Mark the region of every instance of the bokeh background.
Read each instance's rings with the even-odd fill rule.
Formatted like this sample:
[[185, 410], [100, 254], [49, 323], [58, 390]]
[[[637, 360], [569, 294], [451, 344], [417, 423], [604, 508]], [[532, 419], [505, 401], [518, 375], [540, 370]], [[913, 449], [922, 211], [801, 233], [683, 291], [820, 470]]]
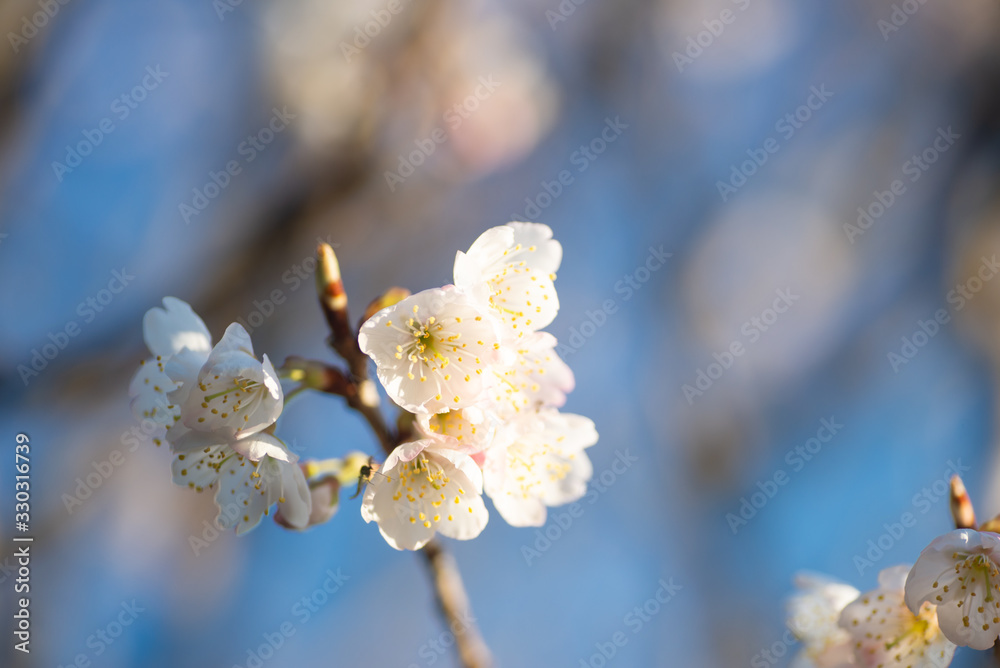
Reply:
[[[211, 497], [171, 486], [166, 451], [129, 445], [128, 380], [144, 354], [140, 316], [167, 294], [190, 301], [216, 335], [238, 317], [251, 324], [256, 348], [279, 360], [291, 354], [330, 359], [308, 268], [318, 238], [337, 247], [354, 311], [391, 284], [421, 290], [449, 281], [453, 257], [487, 228], [521, 217], [550, 224], [566, 250], [557, 285], [563, 309], [550, 330], [567, 344], [578, 387], [565, 409], [593, 417], [602, 439], [590, 452], [598, 482], [579, 516], [546, 545], [534, 530], [507, 527], [497, 516], [475, 542], [448, 542], [461, 567], [479, 625], [500, 666], [601, 666], [596, 647], [620, 631], [628, 638], [609, 666], [784, 666], [796, 648], [784, 633], [783, 602], [799, 569], [825, 572], [868, 590], [882, 567], [912, 561], [927, 542], [950, 527], [941, 481], [959, 464], [982, 517], [999, 511], [995, 384], [1000, 362], [1000, 281], [983, 280], [969, 299], [953, 297], [1000, 248], [998, 207], [1000, 7], [988, 0], [935, 2], [757, 0], [467, 1], [176, 0], [171, 2], [4, 0], [0, 8], [0, 404], [3, 601], [10, 602], [14, 434], [29, 433], [33, 456], [33, 653], [15, 657], [5, 611], [2, 665], [69, 666], [81, 654], [95, 666], [241, 666], [286, 621], [296, 630], [263, 666], [452, 666], [430, 643], [443, 633], [419, 559], [390, 549], [347, 498], [334, 522], [300, 535], [267, 522], [244, 538], [224, 534], [196, 553], [189, 541], [215, 513]], [[330, 397], [310, 396], [288, 407], [280, 428], [305, 458], [376, 448], [362, 421]], [[125, 461], [71, 513], [63, 500], [116, 449]], [[305, 621], [293, 606], [321, 586], [329, 568], [351, 578]], [[638, 628], [625, 617], [671, 578], [684, 589]], [[746, 349], [700, 396], [683, 392], [735, 341]], [[401, 183], [386, 176], [438, 130], [445, 139]], [[72, 322], [77, 333], [36, 375], [22, 370]], [[94, 640], [133, 599], [142, 611], [111, 645]], [[900, 363], [905, 343], [941, 308], [949, 319]], [[808, 446], [826, 418], [843, 426], [806, 461], [794, 449]], [[798, 297], [787, 311], [758, 329], [779, 289]], [[762, 486], [774, 492], [743, 524], [731, 520]], [[247, 148], [278, 112], [289, 119], [259, 150]], [[982, 666], [988, 655], [960, 649], [954, 666]], [[641, 272], [653, 248], [672, 255], [656, 272]], [[232, 161], [240, 170], [219, 189], [205, 188]], [[121, 293], [104, 292], [116, 271], [131, 276]], [[626, 452], [636, 460], [619, 475], [612, 466]], [[916, 518], [901, 534], [892, 527], [906, 512]], [[741, 167], [767, 144], [766, 163]], [[859, 207], [880, 214], [858, 227]], [[87, 156], [66, 156], [83, 141]]]

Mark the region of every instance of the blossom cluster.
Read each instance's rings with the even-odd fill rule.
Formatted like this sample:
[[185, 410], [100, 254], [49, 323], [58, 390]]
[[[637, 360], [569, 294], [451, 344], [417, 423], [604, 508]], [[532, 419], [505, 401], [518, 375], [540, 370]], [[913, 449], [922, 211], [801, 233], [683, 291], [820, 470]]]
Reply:
[[454, 266], [454, 284], [419, 292], [375, 313], [360, 327], [359, 346], [376, 364], [378, 377], [390, 399], [413, 415], [418, 438], [398, 445], [366, 488], [362, 506], [363, 519], [376, 522], [383, 537], [394, 549], [421, 549], [437, 532], [455, 539], [470, 539], [480, 534], [489, 516], [482, 495], [488, 495], [498, 513], [512, 526], [540, 526], [546, 521], [547, 507], [573, 502], [584, 495], [593, 470], [585, 450], [599, 438], [591, 419], [558, 411], [574, 386], [574, 375], [556, 353], [557, 338], [542, 330], [552, 322], [560, 307], [554, 284], [563, 249], [546, 225], [516, 222], [486, 230], [465, 253], [458, 251]]
[[238, 535], [255, 527], [275, 503], [286, 525], [302, 529], [308, 524], [312, 508], [309, 488], [295, 456], [274, 433], [275, 424], [284, 406], [284, 397], [279, 378], [267, 355], [258, 361], [248, 334], [241, 324], [232, 323], [215, 346], [206, 325], [186, 302], [166, 296], [161, 307], [150, 309], [143, 318], [144, 339], [152, 356], [141, 364], [130, 385], [131, 408], [135, 417], [155, 425], [151, 439], [158, 445], [166, 441], [173, 455], [172, 467], [174, 483], [200, 491], [213, 487], [219, 512], [216, 522], [220, 526], [234, 526]]
[[913, 668], [941, 668], [950, 664], [958, 645], [983, 650], [993, 647], [1000, 633], [1000, 534], [964, 527], [938, 537], [925, 548], [913, 566], [901, 565], [883, 570], [879, 575], [879, 587], [863, 595], [849, 585], [818, 576], [800, 576], [796, 583], [800, 591], [789, 600], [789, 627], [805, 645], [793, 665], [802, 667], [837, 668], [852, 666], [909, 666]]

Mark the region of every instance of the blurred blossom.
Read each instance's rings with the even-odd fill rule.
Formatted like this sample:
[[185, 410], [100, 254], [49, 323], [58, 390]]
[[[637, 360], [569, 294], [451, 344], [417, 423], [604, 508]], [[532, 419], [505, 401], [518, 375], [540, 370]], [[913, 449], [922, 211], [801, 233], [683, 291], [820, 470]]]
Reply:
[[752, 77], [788, 54], [796, 45], [797, 32], [794, 28], [798, 17], [798, 4], [788, 0], [763, 1], [759, 0], [713, 0], [709, 2], [660, 0], [655, 24], [661, 39], [660, 50], [670, 69], [683, 77], [718, 83], [729, 80]]

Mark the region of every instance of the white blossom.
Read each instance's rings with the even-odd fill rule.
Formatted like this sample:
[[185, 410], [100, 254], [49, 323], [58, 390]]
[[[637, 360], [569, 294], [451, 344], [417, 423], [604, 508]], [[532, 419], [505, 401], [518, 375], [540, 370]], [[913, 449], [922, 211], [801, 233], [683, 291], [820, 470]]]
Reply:
[[[255, 357], [250, 337], [241, 324], [233, 323], [227, 329], [222, 339], [212, 350], [196, 377], [195, 383], [185, 395], [180, 417], [185, 426], [195, 431], [221, 434], [233, 440], [261, 431], [275, 422], [283, 409], [283, 393], [277, 373], [265, 353], [261, 362]], [[170, 393], [169, 397], [174, 401], [179, 401], [180, 397]]]
[[562, 246], [552, 238], [552, 230], [544, 224], [514, 222], [487, 230], [473, 244], [466, 253], [457, 252], [454, 268], [455, 285], [468, 291], [478, 301], [489, 306], [505, 324], [505, 339], [518, 339], [551, 323], [558, 312], [559, 304], [553, 281], [562, 259]]
[[910, 565], [900, 565], [880, 571], [879, 588], [863, 594], [845, 608], [838, 624], [849, 633], [857, 665], [874, 668], [879, 667], [899, 666], [909, 668], [942, 668], [951, 662], [956, 646], [946, 638], [939, 627], [935, 606], [925, 601], [914, 614], [904, 603], [904, 589]]
[[534, 332], [504, 347], [501, 362], [494, 370], [498, 380], [490, 386], [487, 393], [492, 403], [485, 410], [494, 410], [500, 419], [512, 418], [523, 411], [531, 412], [543, 406], [560, 407], [566, 402], [566, 394], [574, 389], [575, 379], [571, 370], [555, 351], [558, 342], [554, 336], [546, 332]]
[[296, 463], [297, 455], [287, 451], [279, 440], [269, 434], [257, 434], [248, 438], [270, 441], [270, 448], [282, 450], [282, 460], [266, 455], [255, 462], [240, 454], [228, 445], [217, 445], [175, 455], [172, 466], [175, 484], [185, 485], [198, 491], [217, 485], [215, 500], [219, 510], [217, 521], [220, 526], [235, 527], [237, 534], [242, 534], [257, 526], [262, 516], [270, 513], [271, 506], [276, 504], [285, 523], [294, 528], [304, 528], [308, 526], [311, 510], [311, 495], [302, 470]]
[[545, 523], [548, 507], [574, 502], [584, 495], [594, 469], [584, 450], [597, 442], [598, 436], [593, 422], [583, 416], [561, 413], [549, 407], [532, 414], [526, 414], [510, 421], [503, 427], [503, 432], [487, 450], [483, 467], [486, 492], [503, 518], [512, 526], [540, 526]]
[[924, 549], [910, 572], [905, 587], [905, 601], [910, 610], [916, 614], [925, 602], [937, 605], [937, 615], [941, 630], [948, 639], [956, 644], [982, 650], [992, 648], [1000, 632], [1000, 537], [995, 533], [961, 529], [939, 536]]
[[405, 410], [415, 413], [439, 413], [471, 406], [481, 399], [483, 392], [494, 379], [491, 370], [499, 358], [500, 340], [499, 324], [489, 311], [479, 306], [463, 291], [451, 286], [420, 292], [379, 311], [364, 323], [359, 334], [359, 345], [376, 363], [378, 377], [390, 397]]
[[153, 435], [153, 440], [158, 444], [169, 428], [173, 426], [180, 413], [180, 408], [168, 398], [168, 394], [177, 390], [178, 386], [167, 372], [167, 366], [179, 356], [199, 366], [207, 359], [211, 346], [211, 336], [203, 321], [196, 315], [188, 304], [173, 297], [164, 297], [163, 308], [155, 307], [147, 311], [143, 319], [143, 331], [144, 339], [152, 357], [142, 362], [129, 386], [130, 405], [134, 415], [139, 419], [150, 421], [160, 426]]
[[803, 644], [803, 648], [793, 660], [791, 665], [797, 668], [841, 668], [854, 665], [849, 634], [838, 626], [838, 620], [846, 605], [858, 597], [860, 592], [851, 586], [822, 575], [802, 573], [796, 576], [794, 582], [798, 592], [789, 598], [787, 605], [788, 627]]
[[233, 441], [262, 430], [274, 423], [283, 408], [283, 394], [277, 374], [266, 354], [260, 362], [255, 357], [249, 335], [241, 325], [233, 323], [213, 349], [209, 331], [188, 304], [168, 296], [164, 301], [165, 309], [152, 308], [144, 316], [144, 338], [154, 357], [143, 362], [130, 385], [131, 407], [136, 417], [153, 421], [165, 428], [155, 434], [157, 442], [163, 436], [173, 444], [179, 441], [191, 431], [210, 433], [216, 438]]
[[419, 550], [438, 532], [447, 537], [463, 540], [472, 539], [479, 535], [488, 522], [488, 512], [482, 499], [482, 473], [472, 458], [458, 450], [456, 443], [446, 443], [447, 438], [433, 438], [404, 443], [393, 450], [384, 463], [380, 472], [373, 476], [365, 491], [361, 512], [366, 522], [377, 522], [381, 534], [394, 549]]

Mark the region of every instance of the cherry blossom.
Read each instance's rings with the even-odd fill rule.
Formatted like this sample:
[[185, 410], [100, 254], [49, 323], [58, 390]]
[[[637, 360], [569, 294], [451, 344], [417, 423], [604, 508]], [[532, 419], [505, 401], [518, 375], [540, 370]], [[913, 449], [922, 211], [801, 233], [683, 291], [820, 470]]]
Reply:
[[228, 445], [217, 445], [177, 454], [172, 464], [174, 482], [201, 491], [217, 484], [215, 499], [219, 511], [217, 521], [220, 526], [235, 526], [237, 534], [243, 534], [258, 525], [263, 515], [269, 514], [271, 505], [277, 504], [284, 522], [289, 526], [302, 529], [308, 526], [311, 512], [311, 495], [302, 470], [296, 463], [297, 455], [286, 450], [279, 440], [268, 434], [260, 434], [248, 437], [257, 440], [268, 440], [270, 448], [282, 448], [281, 459], [267, 455], [254, 462]]
[[857, 664], [868, 668], [898, 666], [912, 668], [939, 668], [950, 665], [956, 646], [946, 638], [939, 627], [936, 607], [930, 603], [924, 602], [914, 614], [904, 603], [904, 586], [910, 569], [910, 565], [900, 565], [881, 571], [879, 575], [879, 588], [863, 594], [844, 609], [839, 624], [850, 634]]
[[374, 474], [365, 491], [361, 512], [365, 522], [377, 522], [381, 534], [393, 549], [419, 550], [438, 532], [447, 537], [463, 540], [472, 539], [479, 535], [488, 522], [488, 512], [482, 499], [482, 473], [471, 457], [457, 450], [457, 444], [444, 437], [402, 443], [388, 456], [379, 473]]
[[391, 398], [404, 409], [416, 413], [439, 413], [471, 406], [481, 399], [484, 389], [495, 380], [491, 371], [499, 358], [500, 340], [499, 324], [489, 311], [477, 305], [467, 293], [451, 286], [420, 292], [379, 311], [364, 323], [359, 334], [359, 345], [376, 363], [378, 377]]
[[799, 591], [790, 597], [787, 605], [788, 627], [805, 646], [790, 665], [802, 668], [839, 668], [854, 665], [849, 634], [837, 625], [843, 609], [861, 593], [854, 587], [822, 575], [803, 573], [796, 576], [795, 585]]
[[1000, 535], [961, 528], [940, 536], [921, 552], [906, 581], [905, 601], [911, 611], [917, 615], [925, 602], [937, 605], [937, 615], [941, 630], [948, 639], [955, 644], [982, 650], [991, 648], [1000, 634]]
[[505, 324], [505, 339], [518, 339], [551, 323], [558, 312], [559, 304], [553, 282], [562, 258], [562, 246], [552, 238], [552, 230], [544, 224], [514, 222], [487, 230], [473, 244], [466, 253], [457, 252], [454, 268], [455, 285], [468, 290], [475, 299], [491, 308]]
[[196, 377], [194, 386], [187, 393], [181, 412], [183, 424], [192, 430], [222, 434], [234, 440], [261, 431], [275, 422], [283, 407], [283, 393], [277, 373], [265, 353], [261, 362], [255, 357], [250, 337], [241, 324], [233, 323], [227, 329], [222, 339], [212, 350]]
[[584, 450], [598, 441], [598, 435], [592, 421], [582, 416], [562, 413], [550, 408], [510, 421], [486, 453], [484, 468], [485, 489], [501, 516], [512, 526], [542, 526], [547, 518], [547, 508], [576, 501], [584, 495], [593, 471], [591, 463]]
[[168, 394], [177, 390], [179, 386], [168, 372], [168, 367], [178, 356], [199, 367], [207, 359], [211, 346], [211, 336], [206, 326], [188, 304], [174, 297], [164, 297], [162, 308], [155, 307], [147, 311], [143, 319], [143, 337], [152, 357], [142, 362], [129, 386], [130, 404], [133, 413], [139, 420], [148, 420], [160, 426], [153, 434], [153, 440], [158, 444], [180, 416], [179, 406], [168, 398]]

